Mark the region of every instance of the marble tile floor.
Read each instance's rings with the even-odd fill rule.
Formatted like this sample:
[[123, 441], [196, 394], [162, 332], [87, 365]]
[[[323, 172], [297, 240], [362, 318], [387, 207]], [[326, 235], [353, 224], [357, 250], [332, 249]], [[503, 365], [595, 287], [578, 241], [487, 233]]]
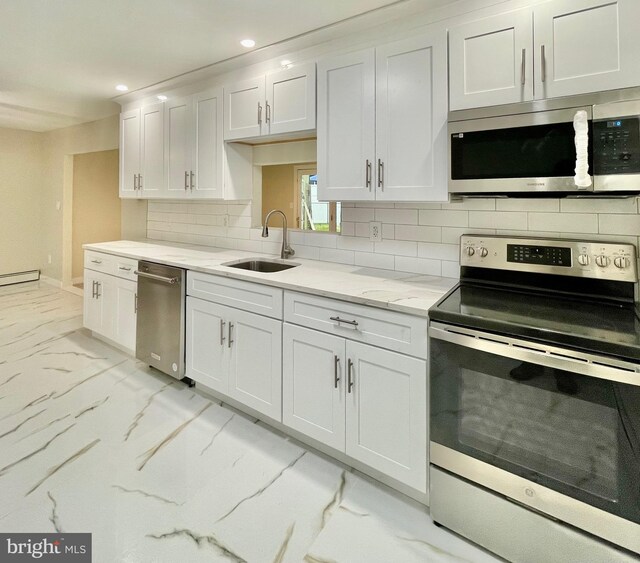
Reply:
[[148, 367], [91, 336], [82, 327], [82, 301], [79, 296], [36, 282], [0, 288], [0, 532], [92, 532], [95, 562], [184, 562], [217, 561], [339, 563], [480, 562], [497, 561], [493, 556], [445, 530], [434, 527], [424, 507], [253, 420]]

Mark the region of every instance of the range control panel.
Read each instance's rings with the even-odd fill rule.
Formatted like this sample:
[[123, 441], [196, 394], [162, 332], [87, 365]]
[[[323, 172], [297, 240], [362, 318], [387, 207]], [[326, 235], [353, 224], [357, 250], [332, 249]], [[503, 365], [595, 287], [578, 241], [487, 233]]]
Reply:
[[638, 280], [636, 249], [634, 245], [608, 242], [546, 239], [538, 238], [533, 239], [495, 236], [463, 235], [461, 239], [461, 266], [468, 266], [486, 268], [605, 279], [634, 282]]

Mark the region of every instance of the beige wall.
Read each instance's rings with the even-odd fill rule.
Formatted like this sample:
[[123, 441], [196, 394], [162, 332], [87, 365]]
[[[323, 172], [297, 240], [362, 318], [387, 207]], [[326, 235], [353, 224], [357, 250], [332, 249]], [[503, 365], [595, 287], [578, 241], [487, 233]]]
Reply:
[[[279, 209], [283, 211], [287, 217], [288, 226], [292, 228], [297, 228], [296, 215], [294, 207], [295, 182], [294, 177], [294, 165], [262, 166], [262, 220], [271, 209]], [[272, 225], [280, 227], [280, 224], [277, 219]]]
[[0, 128], [0, 274], [4, 274], [41, 268], [40, 237], [40, 219], [41, 201], [43, 141], [41, 133]]
[[116, 240], [120, 238], [121, 230], [121, 209], [118, 191], [118, 149], [75, 155], [73, 163], [72, 230], [72, 276], [75, 279], [83, 276], [83, 244]]

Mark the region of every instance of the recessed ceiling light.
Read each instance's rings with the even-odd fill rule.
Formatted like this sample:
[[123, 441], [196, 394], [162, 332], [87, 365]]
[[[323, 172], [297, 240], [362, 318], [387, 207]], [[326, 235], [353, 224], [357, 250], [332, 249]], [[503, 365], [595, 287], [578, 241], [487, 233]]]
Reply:
[[115, 87], [117, 91], [125, 92], [128, 91], [128, 87], [127, 86], [123, 84], [120, 84]]
[[250, 48], [255, 46], [255, 41], [251, 39], [244, 39], [240, 41], [241, 45], [246, 48]]
[[158, 94], [157, 99], [161, 101], [165, 101], [169, 98], [165, 95], [159, 95]]

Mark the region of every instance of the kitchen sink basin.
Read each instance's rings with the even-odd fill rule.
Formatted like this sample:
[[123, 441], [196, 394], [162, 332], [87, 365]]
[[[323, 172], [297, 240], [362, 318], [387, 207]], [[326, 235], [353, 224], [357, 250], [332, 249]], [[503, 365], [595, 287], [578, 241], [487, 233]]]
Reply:
[[299, 266], [300, 264], [268, 259], [255, 258], [255, 259], [240, 260], [222, 264], [223, 266], [263, 273], [272, 273], [287, 270]]

